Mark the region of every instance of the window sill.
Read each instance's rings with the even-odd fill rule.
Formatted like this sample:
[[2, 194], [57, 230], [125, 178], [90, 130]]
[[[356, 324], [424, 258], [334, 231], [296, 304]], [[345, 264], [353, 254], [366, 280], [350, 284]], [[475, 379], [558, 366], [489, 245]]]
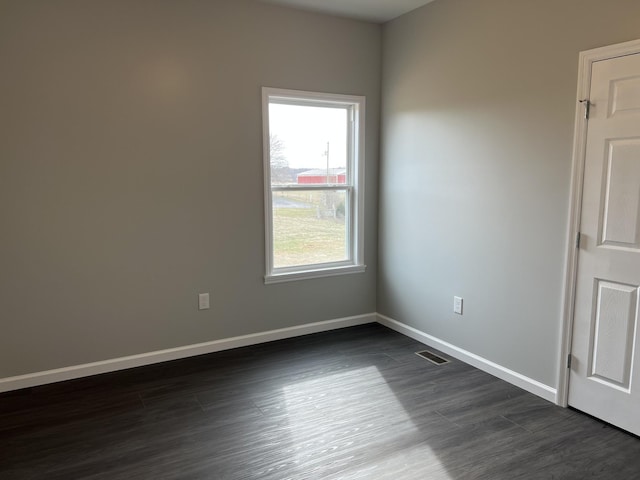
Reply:
[[358, 273], [363, 273], [366, 269], [366, 265], [349, 265], [351, 266], [346, 266], [323, 268], [293, 272], [279, 273], [264, 276], [265, 284], [271, 284], [287, 282], [310, 279], [342, 275]]

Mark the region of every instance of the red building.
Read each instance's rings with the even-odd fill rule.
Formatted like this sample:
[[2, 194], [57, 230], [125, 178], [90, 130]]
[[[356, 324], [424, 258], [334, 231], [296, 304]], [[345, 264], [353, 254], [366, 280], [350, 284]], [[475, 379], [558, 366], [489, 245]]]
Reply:
[[297, 175], [297, 184], [346, 184], [346, 168], [331, 168], [329, 169], [315, 169], [302, 172]]

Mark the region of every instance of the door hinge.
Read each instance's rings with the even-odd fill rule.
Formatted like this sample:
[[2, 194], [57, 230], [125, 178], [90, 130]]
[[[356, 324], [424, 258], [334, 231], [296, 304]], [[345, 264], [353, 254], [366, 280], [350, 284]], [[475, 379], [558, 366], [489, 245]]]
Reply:
[[567, 368], [570, 369], [572, 364], [572, 355], [570, 354], [568, 354], [567, 359]]
[[576, 249], [578, 249], [580, 248], [581, 238], [581, 233], [579, 232], [577, 232], [576, 237], [576, 244], [575, 242]]
[[582, 99], [584, 100], [579, 100], [579, 104], [580, 102], [585, 108], [585, 114], [584, 118], [587, 119], [589, 119], [591, 103], [590, 103], [589, 99]]

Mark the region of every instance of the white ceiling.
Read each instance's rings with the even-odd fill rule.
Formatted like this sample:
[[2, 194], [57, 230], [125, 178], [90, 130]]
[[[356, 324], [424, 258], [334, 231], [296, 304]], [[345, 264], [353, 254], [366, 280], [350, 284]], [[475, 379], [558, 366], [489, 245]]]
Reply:
[[268, 3], [277, 4], [301, 9], [325, 13], [379, 23], [385, 22], [433, 1], [434, 0], [259, 0]]

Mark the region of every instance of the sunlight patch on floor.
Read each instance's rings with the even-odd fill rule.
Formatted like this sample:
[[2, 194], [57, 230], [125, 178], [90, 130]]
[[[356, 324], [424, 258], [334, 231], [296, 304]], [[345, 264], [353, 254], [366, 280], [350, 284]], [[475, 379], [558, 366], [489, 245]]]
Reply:
[[416, 478], [415, 474], [429, 474], [432, 479], [450, 480], [446, 470], [424, 439], [420, 430], [415, 424], [378, 369], [373, 365], [303, 381], [285, 386], [283, 390], [292, 444], [289, 453], [289, 466], [294, 466], [299, 473], [314, 478], [391, 478], [398, 480], [405, 478]]

